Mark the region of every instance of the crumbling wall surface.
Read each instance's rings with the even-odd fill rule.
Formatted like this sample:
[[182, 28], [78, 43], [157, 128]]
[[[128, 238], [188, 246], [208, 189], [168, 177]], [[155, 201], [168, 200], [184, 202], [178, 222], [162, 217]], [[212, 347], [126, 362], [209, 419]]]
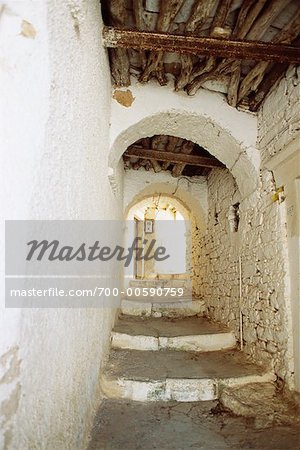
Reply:
[[299, 146], [299, 137], [300, 97], [300, 67], [291, 67], [279, 84], [268, 96], [260, 110], [258, 116], [258, 148], [260, 149], [262, 161], [264, 163], [280, 153], [289, 145], [293, 142], [297, 140]]
[[[209, 207], [208, 226], [206, 235], [192, 241], [197, 243], [194, 249], [194, 259], [197, 283], [196, 288], [197, 294], [206, 301], [207, 314], [214, 319], [227, 324], [235, 331], [238, 339], [240, 339], [239, 317], [241, 308], [243, 323], [243, 339], [246, 352], [263, 364], [270, 364], [274, 367], [276, 374], [291, 385], [293, 378], [293, 360], [291, 350], [291, 317], [286, 289], [286, 269], [284, 256], [286, 241], [286, 236], [281, 224], [281, 205], [273, 202], [274, 184], [272, 173], [266, 170], [261, 173], [259, 187], [249, 198], [241, 199], [234, 180], [229, 172], [214, 169], [208, 178], [208, 199]], [[230, 231], [229, 216], [230, 207], [240, 202], [238, 232]], [[242, 299], [240, 303], [239, 262], [241, 256], [242, 274]]]
[[[0, 35], [5, 45], [1, 45], [1, 84], [5, 109], [1, 119], [3, 127], [1, 147], [1, 164], [5, 177], [4, 187], [1, 191], [1, 211], [4, 219], [118, 219], [122, 211], [121, 200], [111, 192], [107, 170], [111, 86], [107, 55], [101, 44], [101, 17], [99, 0], [53, 0], [36, 2], [7, 0], [1, 8]], [[108, 350], [110, 331], [115, 313], [114, 309], [6, 309], [1, 303], [0, 328], [0, 449], [81, 449], [86, 447], [90, 425], [99, 402], [98, 387], [99, 370]], [[104, 287], [118, 287], [117, 270], [112, 263], [110, 271], [117, 279], [106, 281]], [[4, 279], [4, 266], [1, 258], [1, 280]], [[4, 303], [4, 286], [1, 284], [2, 293], [1, 298]], [[4, 235], [3, 220], [0, 233]]]

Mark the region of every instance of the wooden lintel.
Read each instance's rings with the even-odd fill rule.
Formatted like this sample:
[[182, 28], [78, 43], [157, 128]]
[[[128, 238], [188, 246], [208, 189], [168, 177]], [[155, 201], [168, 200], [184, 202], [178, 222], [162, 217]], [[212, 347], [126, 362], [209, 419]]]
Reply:
[[150, 149], [146, 149], [141, 147], [135, 146], [131, 146], [124, 154], [124, 156], [129, 157], [136, 157], [145, 159], [150, 160], [165, 161], [176, 164], [182, 163], [187, 165], [191, 165], [195, 166], [212, 168], [219, 167], [225, 167], [220, 161], [215, 158], [204, 157], [196, 155], [191, 155], [180, 153], [169, 152]]
[[234, 40], [212, 37], [199, 37], [178, 35], [166, 33], [160, 33], [145, 31], [141, 31], [125, 30], [112, 27], [104, 27], [103, 33], [104, 39], [104, 45], [109, 48], [123, 48], [141, 50], [149, 50], [159, 52], [172, 52], [184, 54], [201, 55], [216, 56], [233, 59], [247, 59], [259, 61], [270, 61], [293, 64], [300, 64], [300, 47], [284, 44], [263, 42], [259, 41]]

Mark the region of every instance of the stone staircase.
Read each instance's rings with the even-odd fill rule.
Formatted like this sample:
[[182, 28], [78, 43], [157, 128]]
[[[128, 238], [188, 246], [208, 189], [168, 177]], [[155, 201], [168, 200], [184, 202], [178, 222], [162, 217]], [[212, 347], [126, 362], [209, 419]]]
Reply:
[[219, 398], [224, 388], [232, 386], [240, 386], [250, 383], [261, 383], [275, 380], [274, 374], [250, 362], [243, 353], [237, 349], [234, 334], [224, 326], [212, 322], [202, 317], [204, 306], [202, 301], [182, 298], [176, 300], [172, 299], [151, 303], [144, 300], [122, 299], [121, 312], [111, 334], [111, 351], [106, 365], [101, 376], [101, 385], [104, 395], [109, 398], [139, 401], [171, 401], [188, 402], [214, 400]]

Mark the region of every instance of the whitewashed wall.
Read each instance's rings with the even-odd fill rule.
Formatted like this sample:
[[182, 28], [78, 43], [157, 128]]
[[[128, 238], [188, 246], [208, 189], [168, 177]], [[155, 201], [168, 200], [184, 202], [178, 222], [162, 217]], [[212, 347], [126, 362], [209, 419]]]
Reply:
[[267, 98], [259, 112], [258, 117], [258, 145], [260, 149], [263, 163], [265, 163], [274, 156], [282, 152], [293, 142], [298, 144], [298, 151], [300, 139], [299, 133], [300, 111], [300, 68], [291, 67], [279, 84], [270, 94]]
[[[292, 330], [290, 300], [286, 288], [287, 267], [285, 257], [286, 238], [282, 229], [280, 214], [280, 205], [271, 201], [274, 190], [274, 180], [271, 172], [263, 171], [260, 180], [260, 187], [251, 197], [242, 200], [234, 180], [230, 173], [214, 169], [208, 177], [208, 192], [209, 212], [207, 234], [203, 237], [199, 236], [198, 248], [194, 248], [197, 294], [205, 300], [209, 316], [228, 325], [235, 330], [237, 338], [240, 338], [239, 316], [241, 307], [243, 322], [243, 338], [246, 352], [253, 356], [256, 361], [272, 366], [278, 376], [286, 381], [289, 387], [293, 387], [293, 371], [294, 371], [291, 334]], [[229, 207], [240, 201], [240, 219], [238, 232], [231, 232], [229, 224]], [[240, 303], [239, 282], [239, 255], [242, 263], [242, 300]]]
[[262, 152], [263, 166], [272, 171], [277, 189], [282, 185], [284, 189], [282, 196], [283, 201], [280, 206], [281, 222], [281, 231], [286, 237], [287, 241], [285, 248], [284, 256], [288, 264], [288, 272], [286, 278], [286, 291], [291, 304], [293, 328], [292, 332], [294, 352], [295, 382], [295, 389], [300, 393], [300, 278], [299, 265], [300, 243], [300, 129], [300, 69], [291, 67], [279, 84], [277, 88], [273, 90], [267, 98], [258, 116], [258, 141]]
[[[6, 185], [1, 191], [1, 210], [5, 219], [114, 219], [120, 216], [122, 209], [119, 197], [112, 194], [107, 175], [110, 105], [110, 77], [107, 57], [101, 44], [101, 19], [99, 2], [95, 0], [77, 0], [21, 1], [7, 0], [0, 21], [1, 54], [2, 119], [1, 166]], [[1, 427], [0, 448], [19, 449], [74, 449], [85, 448], [95, 409], [99, 401], [98, 390], [99, 369], [108, 349], [109, 334], [114, 317], [114, 310], [50, 310], [4, 310], [2, 304], [0, 324], [0, 399]], [[116, 280], [109, 283], [115, 286], [118, 282], [117, 272], [112, 265], [111, 272], [116, 274]], [[1, 285], [3, 303], [5, 286]], [[1, 258], [1, 276], [4, 270]]]

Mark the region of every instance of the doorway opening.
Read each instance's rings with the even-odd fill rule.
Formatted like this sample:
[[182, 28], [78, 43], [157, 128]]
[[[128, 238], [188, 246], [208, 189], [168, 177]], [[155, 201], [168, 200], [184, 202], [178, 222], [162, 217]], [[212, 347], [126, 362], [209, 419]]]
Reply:
[[[127, 213], [126, 222], [125, 245], [129, 245], [134, 240], [138, 240], [138, 245], [140, 249], [139, 256], [134, 258], [130, 266], [125, 269], [124, 279], [127, 286], [134, 280], [152, 281], [156, 280], [160, 284], [166, 285], [169, 281], [176, 284], [176, 280], [182, 280], [179, 284], [186, 286], [191, 283], [192, 271], [192, 224], [189, 209], [175, 198], [162, 194], [156, 194], [139, 201], [132, 206]], [[155, 257], [151, 258], [159, 248], [164, 249], [164, 255], [161, 251], [161, 257]]]

